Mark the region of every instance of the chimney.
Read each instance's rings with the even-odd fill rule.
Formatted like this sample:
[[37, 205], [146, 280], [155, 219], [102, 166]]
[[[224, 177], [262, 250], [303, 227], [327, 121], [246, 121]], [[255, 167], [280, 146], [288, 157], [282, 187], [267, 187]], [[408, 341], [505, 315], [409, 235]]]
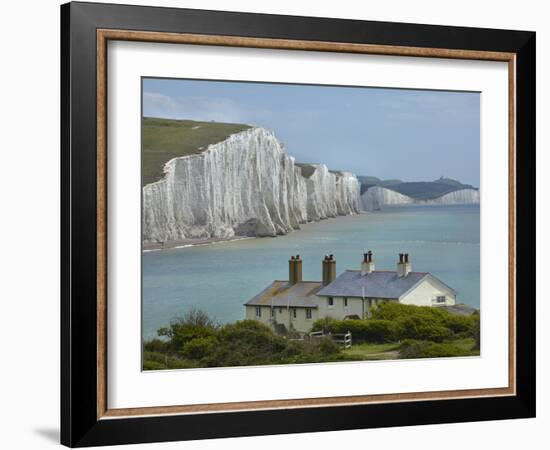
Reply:
[[400, 277], [406, 277], [411, 271], [411, 264], [409, 261], [409, 257], [408, 253], [400, 253], [399, 256], [399, 261], [397, 265], [397, 276]]
[[330, 284], [336, 277], [336, 262], [332, 254], [330, 256], [326, 256], [322, 262], [322, 282], [323, 286]]
[[361, 275], [363, 276], [374, 271], [375, 269], [375, 265], [372, 259], [372, 251], [369, 250], [368, 252], [363, 254], [364, 257], [363, 261], [361, 265]]
[[296, 255], [294, 265], [294, 279], [295, 283], [301, 282], [302, 280], [302, 260], [300, 256], [301, 255]]
[[329, 268], [329, 283], [330, 283], [335, 280], [336, 276], [336, 262], [332, 254], [330, 256], [329, 254], [329, 259], [330, 263]]
[[296, 271], [295, 270], [296, 264], [295, 257], [293, 256], [292, 255], [289, 261], [289, 285], [293, 285], [296, 283], [296, 279], [295, 275]]

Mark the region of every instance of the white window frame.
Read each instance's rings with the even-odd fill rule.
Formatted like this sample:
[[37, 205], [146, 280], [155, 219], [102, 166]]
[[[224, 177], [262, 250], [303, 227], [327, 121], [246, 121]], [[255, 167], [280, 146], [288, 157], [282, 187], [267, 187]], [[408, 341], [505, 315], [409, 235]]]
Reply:
[[344, 309], [348, 309], [349, 306], [348, 297], [343, 297], [343, 305]]
[[330, 308], [334, 308], [334, 297], [330, 297], [332, 296], [328, 297], [327, 298], [327, 307]]
[[306, 320], [312, 320], [312, 308], [306, 308]]
[[255, 309], [255, 316], [259, 318], [261, 318], [261, 306], [256, 306]]
[[[446, 295], [437, 295], [435, 298], [434, 302], [437, 304], [443, 304], [447, 303], [447, 300]], [[443, 299], [441, 302], [440, 299]]]

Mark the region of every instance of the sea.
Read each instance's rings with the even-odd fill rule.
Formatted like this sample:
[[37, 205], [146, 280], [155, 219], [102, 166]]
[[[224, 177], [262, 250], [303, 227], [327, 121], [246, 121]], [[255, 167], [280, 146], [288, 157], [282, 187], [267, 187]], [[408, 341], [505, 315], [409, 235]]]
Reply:
[[359, 269], [364, 251], [372, 250], [376, 269], [395, 270], [399, 253], [408, 253], [413, 271], [430, 272], [457, 291], [457, 302], [480, 308], [480, 205], [430, 205], [393, 207], [352, 216], [345, 216], [302, 225], [300, 230], [273, 238], [256, 238], [223, 242], [207, 245], [142, 252], [142, 317], [143, 339], [155, 338], [157, 330], [193, 308], [201, 309], [221, 324], [243, 319], [245, 310], [243, 304], [275, 280], [288, 280], [288, 258], [299, 253], [303, 260], [303, 280], [321, 280], [321, 262], [325, 255], [334, 254], [337, 275], [347, 269]]

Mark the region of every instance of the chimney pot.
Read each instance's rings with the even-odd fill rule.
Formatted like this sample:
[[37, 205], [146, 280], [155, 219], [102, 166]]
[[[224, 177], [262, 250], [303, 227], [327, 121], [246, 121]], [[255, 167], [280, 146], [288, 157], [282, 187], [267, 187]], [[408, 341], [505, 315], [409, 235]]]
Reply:
[[409, 261], [408, 254], [409, 253], [400, 253], [399, 256], [400, 256], [400, 260], [398, 264], [397, 265], [397, 276], [400, 277], [404, 277], [408, 275], [411, 271], [411, 265]]
[[372, 260], [372, 252], [370, 249], [368, 252], [364, 254], [364, 259], [361, 265], [361, 275], [363, 276], [368, 274], [374, 271], [375, 269], [375, 265]]

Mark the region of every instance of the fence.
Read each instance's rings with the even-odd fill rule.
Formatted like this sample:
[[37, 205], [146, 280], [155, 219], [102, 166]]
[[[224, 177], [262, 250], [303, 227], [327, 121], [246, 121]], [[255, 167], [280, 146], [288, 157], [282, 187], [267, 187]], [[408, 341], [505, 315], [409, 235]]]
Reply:
[[314, 332], [309, 333], [310, 338], [321, 338], [326, 336], [330, 337], [337, 343], [341, 344], [345, 348], [350, 348], [352, 345], [352, 336], [351, 332], [344, 333], [340, 334], [331, 334], [330, 332], [326, 334], [322, 331], [318, 331]]

